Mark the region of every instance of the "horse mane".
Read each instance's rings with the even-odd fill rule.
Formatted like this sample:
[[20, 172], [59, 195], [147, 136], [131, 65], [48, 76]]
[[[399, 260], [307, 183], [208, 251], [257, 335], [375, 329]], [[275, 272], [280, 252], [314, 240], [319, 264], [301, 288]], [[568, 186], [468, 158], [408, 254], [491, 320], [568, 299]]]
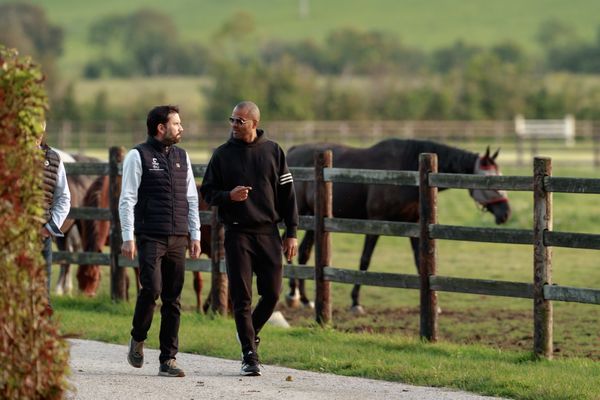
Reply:
[[[405, 149], [405, 154], [412, 154], [417, 155], [423, 153], [435, 153], [438, 157], [438, 169], [440, 172], [463, 173], [473, 173], [478, 154], [470, 151], [429, 140], [403, 139], [388, 139], [380, 142], [373, 146], [385, 148], [401, 147]], [[414, 170], [418, 170], [418, 157], [414, 157]]]

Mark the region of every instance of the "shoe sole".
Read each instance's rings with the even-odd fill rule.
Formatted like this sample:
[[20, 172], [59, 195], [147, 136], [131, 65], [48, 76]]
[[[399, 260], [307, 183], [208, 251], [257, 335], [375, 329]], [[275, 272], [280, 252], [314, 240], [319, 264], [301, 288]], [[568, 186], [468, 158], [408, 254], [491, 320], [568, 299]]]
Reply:
[[182, 372], [178, 374], [170, 374], [166, 372], [162, 372], [160, 370], [158, 374], [159, 376], [168, 377], [185, 377], [185, 373]]
[[139, 364], [132, 361], [128, 355], [127, 360], [128, 362], [132, 367], [137, 368], [141, 368], [143, 365], [143, 359]]
[[244, 371], [240, 372], [240, 375], [245, 376], [260, 376], [262, 375], [260, 371], [242, 372]]

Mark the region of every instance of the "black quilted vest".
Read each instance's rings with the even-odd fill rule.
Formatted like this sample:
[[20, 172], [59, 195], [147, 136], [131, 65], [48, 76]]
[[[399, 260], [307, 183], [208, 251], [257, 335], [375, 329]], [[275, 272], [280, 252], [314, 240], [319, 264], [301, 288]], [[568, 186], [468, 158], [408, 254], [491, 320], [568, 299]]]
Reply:
[[43, 204], [44, 210], [44, 217], [47, 222], [51, 219], [50, 210], [53, 202], [53, 198], [57, 182], [59, 164], [60, 162], [60, 156], [47, 145], [42, 147], [42, 149], [45, 153], [42, 188], [44, 193], [44, 200]]
[[138, 189], [138, 200], [134, 210], [134, 226], [136, 234], [177, 235], [188, 235], [188, 213], [189, 207], [187, 199], [187, 177], [188, 165], [185, 151], [175, 146], [166, 146], [152, 137], [145, 142], [134, 147], [140, 154], [142, 170], [142, 176], [140, 185]]

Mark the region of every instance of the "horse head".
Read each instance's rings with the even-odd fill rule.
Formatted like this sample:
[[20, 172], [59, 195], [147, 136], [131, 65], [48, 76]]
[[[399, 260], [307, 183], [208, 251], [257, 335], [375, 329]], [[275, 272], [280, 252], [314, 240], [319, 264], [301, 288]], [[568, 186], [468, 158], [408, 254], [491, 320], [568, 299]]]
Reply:
[[[481, 189], [470, 189], [470, 194], [473, 198], [483, 209], [488, 211], [495, 216], [496, 224], [503, 224], [510, 218], [511, 211], [506, 191], [489, 189], [485, 190]], [[474, 175], [480, 175], [495, 176], [502, 175], [495, 161], [499, 153], [499, 148], [494, 154], [490, 155], [490, 150], [488, 146], [485, 154], [477, 159], [474, 170]]]

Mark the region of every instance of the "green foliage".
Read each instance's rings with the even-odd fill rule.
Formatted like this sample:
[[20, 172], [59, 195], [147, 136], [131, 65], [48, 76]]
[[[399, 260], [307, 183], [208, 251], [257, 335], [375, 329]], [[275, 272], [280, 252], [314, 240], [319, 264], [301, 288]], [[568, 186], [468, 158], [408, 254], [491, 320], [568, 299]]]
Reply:
[[128, 15], [112, 15], [100, 19], [90, 27], [89, 36], [89, 43], [99, 49], [100, 55], [87, 63], [84, 71], [87, 78], [97, 78], [104, 75], [121, 76], [131, 76], [172, 75], [177, 74], [184, 75], [204, 73], [208, 56], [208, 50], [198, 43], [188, 44], [181, 43], [178, 38], [177, 26], [171, 17], [159, 11], [148, 9], [141, 9]]
[[27, 3], [7, 3], [0, 5], [0, 44], [10, 47], [19, 49], [21, 54], [33, 57], [35, 61], [42, 65], [49, 82], [49, 87], [52, 91], [57, 81], [55, 65], [58, 58], [63, 52], [63, 29], [59, 26], [50, 23], [46, 15], [45, 8]]
[[214, 87], [207, 92], [207, 101], [209, 105], [207, 112], [208, 119], [217, 121], [226, 119], [235, 105], [242, 100], [252, 100], [258, 104], [262, 111], [262, 116], [271, 120], [300, 119], [313, 117], [313, 94], [315, 93], [314, 76], [310, 71], [300, 68], [295, 64], [285, 60], [275, 65], [266, 65], [254, 60], [246, 64], [223, 62], [214, 69], [215, 83]]
[[43, 161], [41, 152], [36, 148], [35, 140], [40, 134], [47, 99], [42, 86], [43, 78], [39, 68], [28, 59], [20, 59], [15, 51], [0, 47], [0, 216], [0, 294], [0, 324], [2, 331], [0, 342], [0, 397], [8, 399], [60, 399], [66, 386], [64, 375], [67, 368], [68, 354], [65, 342], [58, 337], [56, 322], [47, 314], [46, 273], [41, 254], [42, 249], [39, 228], [42, 224], [41, 166]]

